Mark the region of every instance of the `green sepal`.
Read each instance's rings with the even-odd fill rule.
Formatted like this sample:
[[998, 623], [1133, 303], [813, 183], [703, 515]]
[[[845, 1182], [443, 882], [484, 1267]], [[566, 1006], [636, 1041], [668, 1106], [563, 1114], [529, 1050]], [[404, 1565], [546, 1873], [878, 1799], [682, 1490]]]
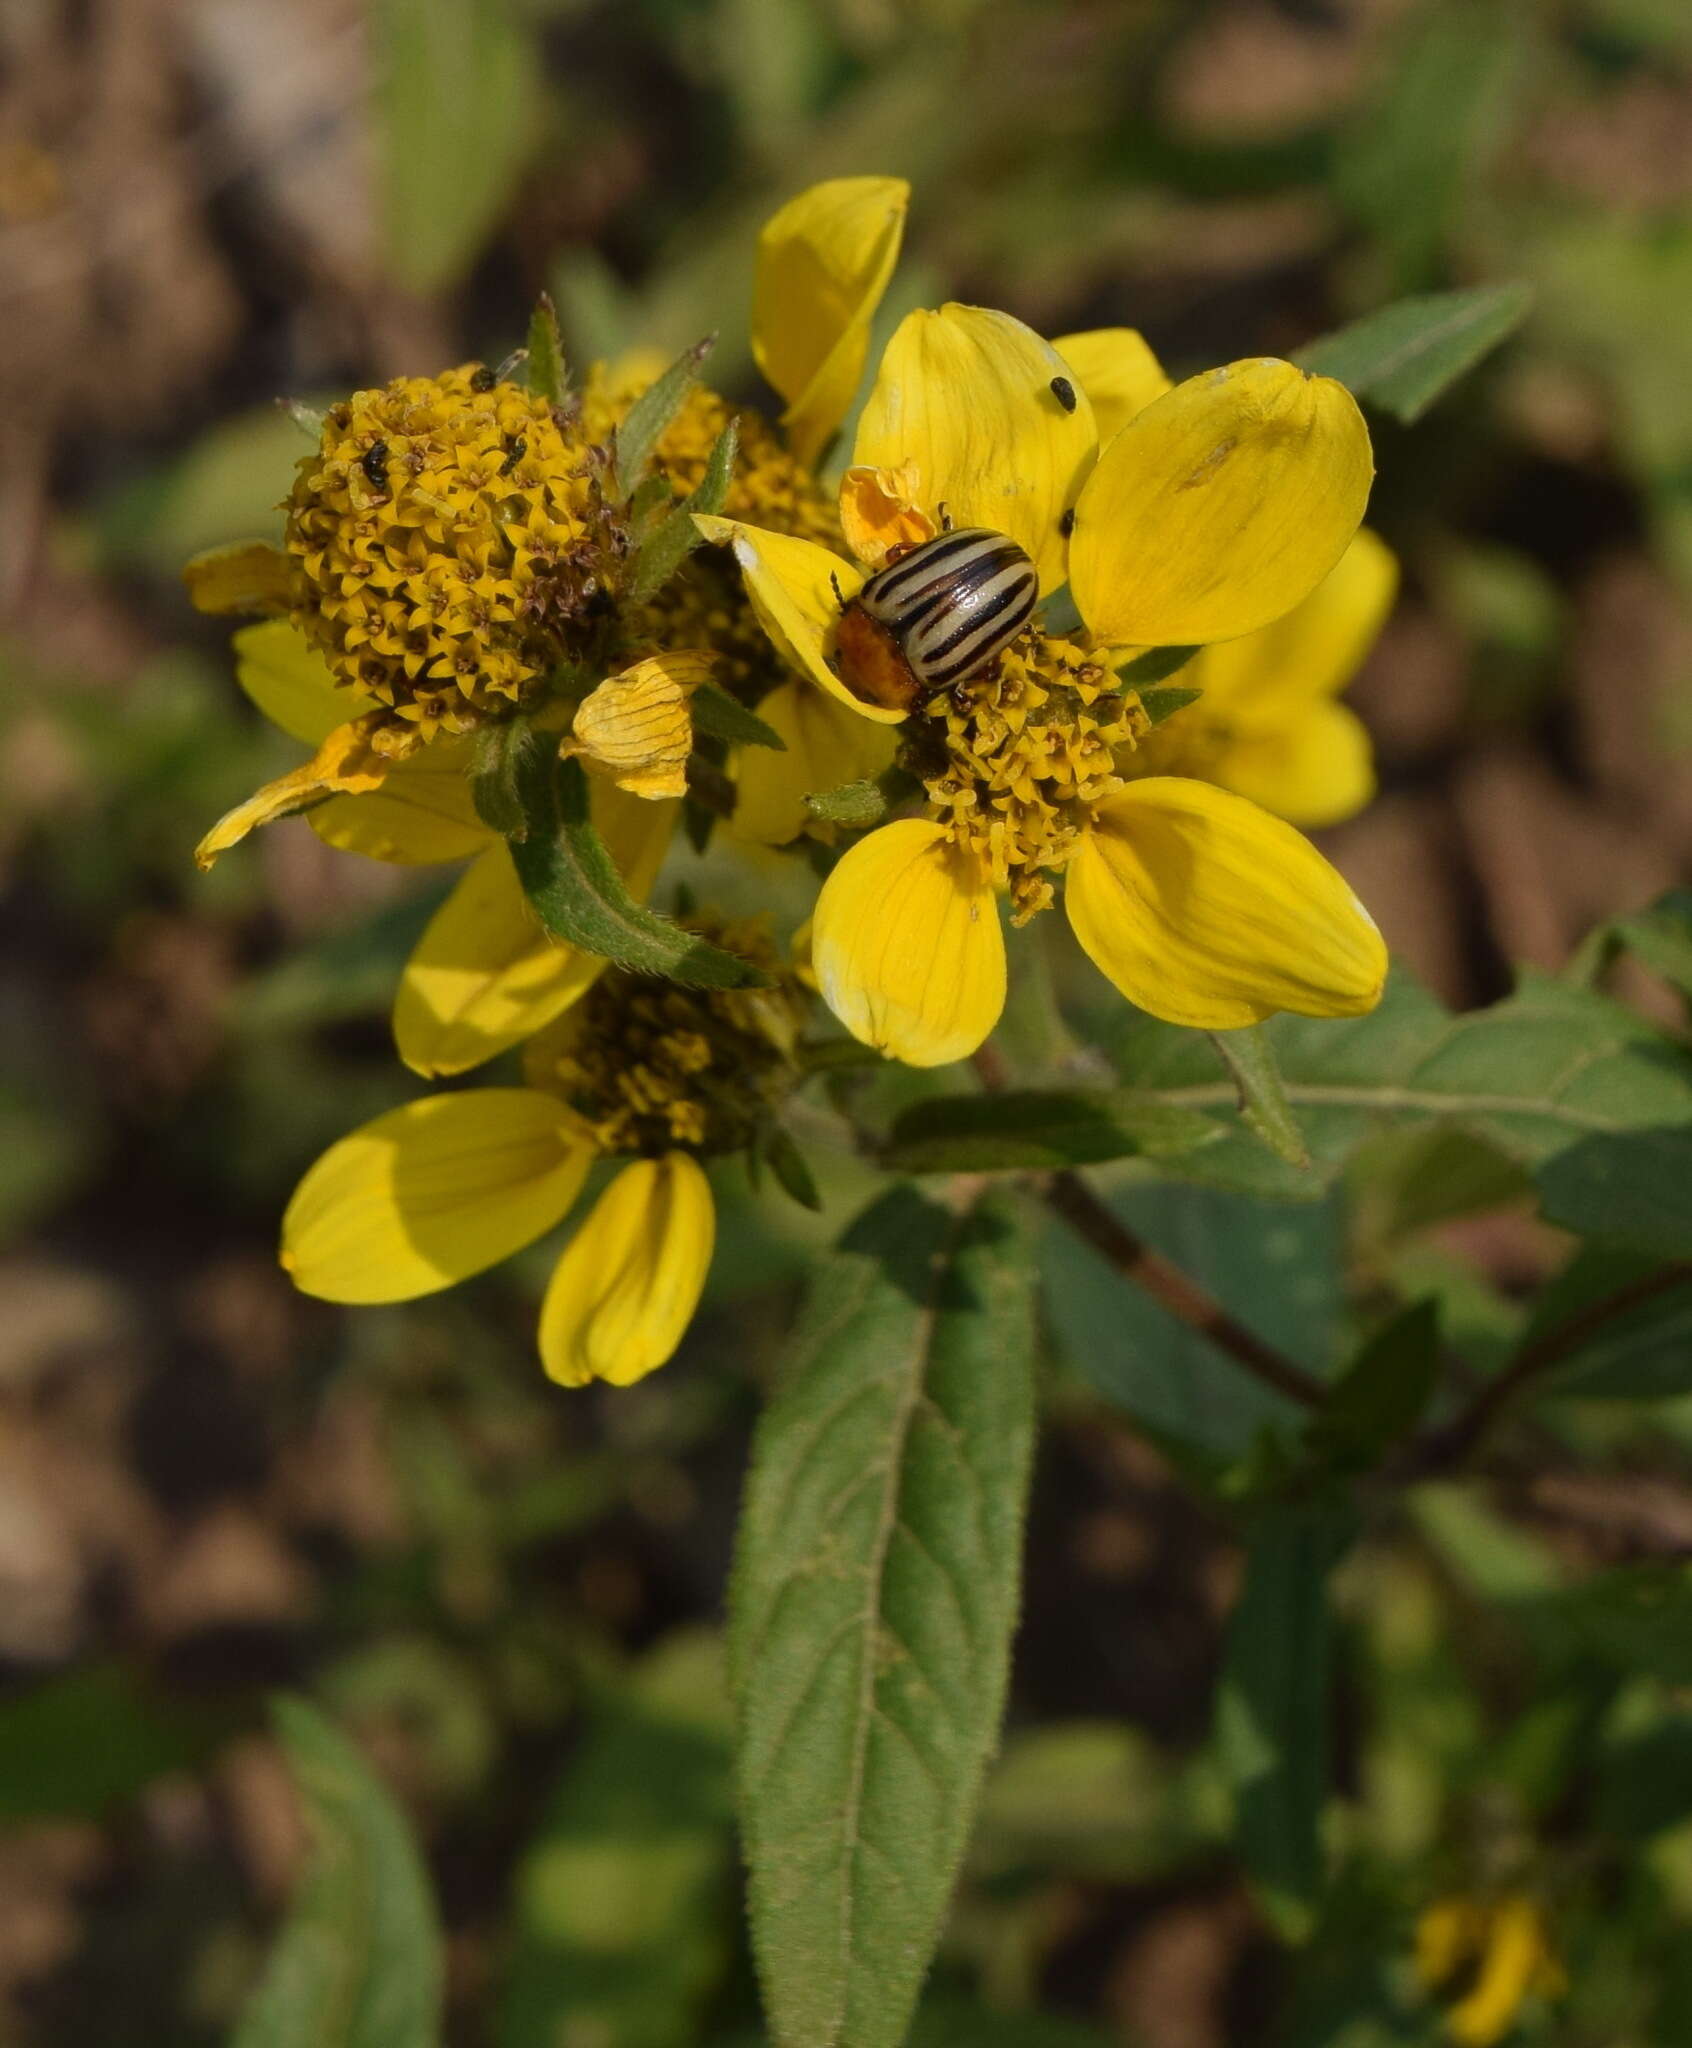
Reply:
[[1200, 689], [1175, 685], [1145, 687], [1137, 692], [1139, 704], [1147, 716], [1151, 727], [1155, 728], [1173, 715], [1201, 698], [1204, 693]]
[[720, 513], [727, 498], [738, 450], [738, 419], [731, 419], [712, 447], [699, 485], [650, 531], [639, 547], [632, 569], [627, 595], [636, 602], [650, 597], [665, 585], [689, 554], [703, 543], [693, 515]]
[[550, 296], [543, 292], [537, 300], [527, 331], [527, 359], [525, 375], [529, 390], [552, 406], [563, 405], [567, 392], [567, 373], [556, 314]]
[[619, 495], [627, 500], [644, 475], [657, 444], [697, 380], [701, 366], [716, 343], [714, 332], [685, 350], [648, 390], [636, 399], [613, 435], [615, 484]]
[[785, 1126], [776, 1125], [769, 1133], [764, 1148], [764, 1156], [779, 1185], [797, 1204], [813, 1212], [821, 1212], [824, 1205], [821, 1193], [805, 1156]]
[[541, 765], [556, 752], [556, 741], [536, 731], [527, 717], [521, 714], [481, 729], [476, 736], [471, 773], [471, 794], [478, 817], [494, 832], [515, 840], [525, 836], [529, 827], [521, 788], [525, 762], [532, 754]]
[[1142, 690], [1147, 686], [1161, 682], [1187, 665], [1199, 651], [1199, 647], [1175, 645], [1148, 649], [1116, 669], [1117, 678], [1125, 687]]
[[325, 415], [322, 410], [308, 406], [299, 399], [284, 397], [276, 401], [279, 410], [283, 411], [301, 431], [314, 440], [321, 440]]
[[577, 760], [558, 764], [527, 751], [520, 757], [519, 782], [526, 836], [507, 840], [523, 890], [545, 929], [555, 938], [633, 970], [693, 986], [725, 988], [767, 986], [769, 978], [755, 967], [685, 931], [633, 899], [590, 817], [587, 780]]
[[774, 729], [735, 699], [708, 683], [695, 688], [689, 700], [695, 730], [733, 745], [754, 745], [785, 752], [787, 744]]

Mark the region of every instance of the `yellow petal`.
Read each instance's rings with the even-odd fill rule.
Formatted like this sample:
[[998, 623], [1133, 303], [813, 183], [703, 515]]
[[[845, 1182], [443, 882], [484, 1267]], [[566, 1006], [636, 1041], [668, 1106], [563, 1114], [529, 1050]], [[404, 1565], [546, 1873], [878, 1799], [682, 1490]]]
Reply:
[[1103, 448], [1078, 502], [1069, 560], [1072, 591], [1083, 619], [1098, 640], [1130, 646], [1201, 644], [1250, 632], [1283, 615], [1310, 593], [1338, 561], [1361, 521], [1373, 472], [1369, 435], [1355, 403], [1343, 386], [1270, 358], [1235, 363], [1188, 380], [1142, 410]]
[[292, 567], [289, 556], [266, 541], [248, 541], [208, 550], [192, 558], [182, 571], [191, 601], [200, 612], [216, 614], [286, 614], [292, 599]]
[[[548, 938], [525, 899], [505, 844], [495, 842], [470, 866], [424, 931], [402, 975], [393, 1016], [396, 1045], [405, 1064], [426, 1077], [464, 1072], [529, 1037], [566, 1011], [596, 980], [606, 961]], [[650, 894], [679, 813], [675, 806], [646, 803], [603, 783], [590, 790], [593, 817], [632, 894], [642, 902]]]
[[281, 1262], [302, 1292], [346, 1303], [392, 1302], [431, 1293], [491, 1266], [539, 1237], [561, 1219], [581, 1187], [593, 1150], [571, 1113], [555, 1098], [527, 1088], [494, 1088], [425, 1097], [379, 1117], [329, 1148], [302, 1179], [283, 1218]]
[[391, 760], [375, 751], [369, 742], [369, 717], [364, 717], [335, 728], [308, 762], [263, 786], [253, 796], [224, 815], [196, 846], [194, 857], [201, 869], [209, 869], [219, 856], [258, 827], [321, 802], [327, 796], [338, 792], [355, 794], [377, 790], [392, 770]]
[[674, 1151], [661, 1158], [633, 1161], [610, 1183], [565, 1250], [543, 1300], [538, 1338], [547, 1376], [565, 1386], [582, 1386], [596, 1378], [627, 1386], [666, 1362], [675, 1351], [697, 1306], [712, 1256], [715, 1231], [714, 1205], [708, 1181], [693, 1157]]
[[1056, 338], [1053, 345], [1074, 373], [1074, 379], [1091, 401], [1099, 440], [1102, 445], [1143, 408], [1172, 388], [1172, 383], [1139, 331], [1121, 327], [1083, 331]]
[[817, 899], [812, 933], [813, 967], [822, 995], [841, 1022], [857, 1039], [913, 1066], [942, 1065], [968, 1056], [986, 1040], [1002, 1011], [1006, 989], [1005, 949], [993, 891], [978, 862], [950, 845], [940, 824], [912, 818], [882, 826], [849, 849], [831, 873]]
[[779, 686], [758, 704], [758, 714], [785, 742], [785, 752], [761, 746], [738, 749], [734, 766], [738, 797], [731, 827], [736, 835], [763, 845], [786, 845], [809, 828], [825, 837], [804, 806], [805, 796], [880, 775], [891, 763], [897, 742], [894, 733], [855, 715], [797, 679]]
[[1471, 1991], [1447, 2012], [1446, 2025], [1451, 2038], [1463, 2048], [1492, 2048], [1511, 2032], [1523, 2006], [1541, 1976], [1548, 1953], [1540, 1915], [1533, 1902], [1520, 1896], [1502, 1900], [1492, 1915], [1477, 1978]]
[[309, 812], [308, 822], [323, 841], [339, 849], [398, 864], [426, 865], [466, 858], [483, 850], [493, 836], [476, 812], [470, 784], [471, 741], [464, 737], [445, 737], [390, 765], [386, 782], [374, 795], [332, 799]]
[[1186, 772], [1200, 774], [1299, 827], [1312, 830], [1336, 824], [1358, 813], [1373, 799], [1375, 784], [1371, 740], [1360, 720], [1345, 706], [1321, 702], [1285, 707], [1276, 718], [1240, 722], [1203, 758], [1181, 763]]
[[1066, 872], [1066, 901], [1071, 925], [1088, 956], [1130, 1001], [1167, 1022], [1211, 1029], [1241, 1028], [1282, 1010], [1315, 1016], [1363, 1015], [1378, 1002], [1387, 968], [1387, 951], [1375, 925], [1338, 872], [1293, 828], [1231, 793], [1188, 778], [1160, 777], [1131, 784], [1101, 810]]
[[920, 483], [914, 463], [892, 470], [854, 465], [843, 473], [839, 495], [839, 513], [844, 536], [855, 557], [874, 571], [884, 565], [894, 547], [912, 547], [932, 537], [939, 531], [936, 521], [916, 503]]
[[233, 635], [237, 680], [248, 697], [269, 720], [292, 737], [315, 748], [338, 726], [375, 708], [372, 699], [336, 682], [324, 659], [309, 646], [300, 630], [286, 620], [274, 620], [242, 628]]
[[688, 701], [691, 690], [710, 678], [713, 663], [702, 653], [683, 651], [650, 656], [600, 683], [576, 709], [571, 736], [560, 751], [580, 756], [584, 765], [631, 794], [648, 800], [679, 799], [686, 795], [686, 765], [693, 746], [693, 730]]
[[938, 312], [915, 311], [902, 322], [888, 345], [858, 428], [854, 463], [887, 470], [913, 463], [919, 483], [916, 502], [936, 516], [943, 504], [954, 526], [983, 526], [1007, 534], [1026, 550], [1039, 568], [1042, 591], [1049, 592], [1066, 579], [1066, 546], [1061, 521], [1075, 501], [1098, 446], [1092, 408], [1083, 390], [1069, 412], [1053, 392], [1053, 378], [1074, 381], [1062, 356], [1029, 328], [1001, 312], [949, 303]]
[[867, 356], [871, 323], [897, 261], [910, 189], [903, 179], [870, 176], [827, 180], [798, 195], [771, 218], [760, 234], [752, 316], [752, 350], [761, 372], [789, 404], [783, 418], [794, 454], [812, 467], [852, 403]]
[[882, 723], [899, 723], [906, 714], [859, 702], [828, 666], [828, 656], [833, 652], [842, 599], [851, 599], [864, 580], [863, 571], [814, 542], [715, 516], [695, 515], [695, 524], [707, 541], [731, 543], [752, 605], [766, 633], [789, 664], [863, 718]]
[[1206, 714], [1224, 709], [1250, 719], [1339, 693], [1361, 666], [1390, 613], [1397, 592], [1398, 568], [1395, 556], [1378, 535], [1362, 527], [1335, 566], [1310, 595], [1286, 615], [1259, 631], [1203, 649], [1179, 680], [1203, 690]]

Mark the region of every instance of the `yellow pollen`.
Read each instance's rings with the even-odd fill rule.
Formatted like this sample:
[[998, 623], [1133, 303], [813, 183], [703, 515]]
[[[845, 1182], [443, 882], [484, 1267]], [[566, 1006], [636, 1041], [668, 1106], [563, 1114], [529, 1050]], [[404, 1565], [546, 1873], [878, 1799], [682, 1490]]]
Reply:
[[585, 1120], [602, 1150], [613, 1155], [659, 1155], [678, 1146], [707, 1155], [736, 1151], [750, 1143], [800, 1077], [793, 1050], [812, 998], [782, 961], [762, 917], [733, 922], [701, 917], [688, 926], [752, 962], [774, 978], [766, 988], [728, 991], [686, 989], [612, 967], [558, 1026], [532, 1040], [525, 1062], [530, 1084], [555, 1092]]
[[385, 750], [403, 752], [443, 731], [460, 732], [523, 703], [546, 670], [592, 631], [588, 606], [614, 573], [627, 541], [601, 489], [602, 463], [578, 419], [511, 383], [491, 383], [471, 364], [435, 378], [407, 378], [354, 394], [328, 411], [319, 450], [301, 461], [290, 498], [285, 544], [300, 584], [293, 617], [339, 679], [394, 711]]
[[1116, 755], [1133, 750], [1148, 724], [1135, 696], [1121, 691], [1110, 671], [1076, 644], [1031, 630], [1014, 642], [990, 679], [963, 687], [962, 710], [949, 693], [929, 701], [927, 730], [914, 730], [907, 744], [928, 796], [955, 843], [974, 852], [1011, 900], [1013, 924], [1023, 924], [1053, 902], [1051, 875], [1066, 866], [1098, 806], [1125, 786]]

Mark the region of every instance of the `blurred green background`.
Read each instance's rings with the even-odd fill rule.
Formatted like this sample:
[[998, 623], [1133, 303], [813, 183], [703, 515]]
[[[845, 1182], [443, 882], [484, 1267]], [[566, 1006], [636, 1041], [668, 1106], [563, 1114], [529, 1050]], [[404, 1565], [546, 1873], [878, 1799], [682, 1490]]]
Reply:
[[[916, 183], [905, 255], [885, 317], [950, 296], [1005, 307], [1046, 332], [1134, 324], [1174, 371], [1282, 351], [1405, 292], [1523, 278], [1537, 293], [1524, 333], [1413, 430], [1378, 423], [1375, 522], [1405, 559], [1404, 602], [1352, 697], [1377, 738], [1382, 796], [1325, 843], [1419, 975], [1459, 1006], [1498, 996], [1515, 962], [1556, 969], [1591, 925], [1685, 877], [1692, 821], [1692, 17], [1681, 0], [608, 0], [8, 0], [0, 20], [0, 2042], [190, 2048], [225, 2039], [301, 1864], [301, 1818], [263, 1708], [277, 1687], [311, 1694], [357, 1734], [415, 1820], [448, 1927], [449, 2040], [473, 2048], [751, 2048], [758, 2014], [739, 1916], [716, 1634], [746, 1444], [806, 1263], [871, 1185], [816, 1112], [821, 1221], [724, 1180], [725, 1231], [706, 1309], [675, 1363], [634, 1391], [550, 1389], [532, 1357], [532, 1319], [552, 1246], [434, 1302], [347, 1315], [294, 1296], [273, 1263], [276, 1220], [298, 1174], [334, 1136], [413, 1092], [384, 1026], [396, 971], [444, 883], [335, 854], [293, 820], [197, 877], [189, 849], [213, 816], [292, 759], [234, 690], [223, 629], [189, 612], [177, 571], [196, 548], [276, 528], [300, 430], [274, 404], [507, 351], [549, 288], [575, 362], [720, 331], [714, 380], [756, 403], [745, 325], [756, 226], [801, 185], [841, 172], [900, 172]], [[1415, 1913], [1440, 1894], [1519, 1882], [1546, 1900], [1571, 1992], [1521, 2036], [1581, 2048], [1674, 2048], [1692, 2037], [1692, 1717], [1685, 1650], [1547, 1649], [1486, 1604], [1580, 1566], [1692, 1554], [1692, 1419], [1683, 1403], [1563, 1402], [1548, 1433], [1583, 1469], [1526, 1471], [1499, 1493], [1429, 1488], [1380, 1520], [1340, 1581], [1343, 1894], [1304, 1953], [1278, 1949], [1228, 1857], [1208, 1733], [1238, 1548], [1182, 1464], [1243, 1451], [1271, 1402], [1065, 1244], [1009, 1731], [919, 2038], [926, 2048], [1358, 2048], [1439, 2038], [1408, 1971]], [[1414, 1147], [1365, 1162], [1347, 1200], [1287, 1211], [1188, 1190], [1147, 1214], [1244, 1314], [1293, 1271], [1280, 1339], [1325, 1364], [1371, 1304], [1432, 1288], [1475, 1346], [1504, 1344], [1565, 1243], [1496, 1190], [1458, 1223], [1419, 1210]], [[1128, 1349], [1134, 1384], [1111, 1406], [1109, 1360]], [[1642, 973], [1622, 986], [1654, 1015], [1666, 999]]]

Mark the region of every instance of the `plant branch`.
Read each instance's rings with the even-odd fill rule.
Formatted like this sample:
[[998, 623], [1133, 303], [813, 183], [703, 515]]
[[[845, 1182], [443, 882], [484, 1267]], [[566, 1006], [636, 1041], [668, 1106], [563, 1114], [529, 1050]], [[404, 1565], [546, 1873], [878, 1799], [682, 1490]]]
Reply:
[[1692, 1261], [1682, 1260], [1664, 1266], [1580, 1311], [1521, 1350], [1507, 1368], [1485, 1384], [1451, 1421], [1429, 1436], [1417, 1452], [1412, 1466], [1416, 1477], [1464, 1463], [1485, 1439], [1503, 1413], [1528, 1389], [1579, 1350], [1595, 1333], [1639, 1305], [1692, 1282]]
[[1237, 1320], [1181, 1268], [1133, 1234], [1073, 1169], [1052, 1174], [1041, 1189], [1048, 1206], [1107, 1261], [1118, 1274], [1141, 1288], [1173, 1316], [1214, 1343], [1256, 1379], [1305, 1407], [1318, 1407], [1326, 1396], [1323, 1384]]

